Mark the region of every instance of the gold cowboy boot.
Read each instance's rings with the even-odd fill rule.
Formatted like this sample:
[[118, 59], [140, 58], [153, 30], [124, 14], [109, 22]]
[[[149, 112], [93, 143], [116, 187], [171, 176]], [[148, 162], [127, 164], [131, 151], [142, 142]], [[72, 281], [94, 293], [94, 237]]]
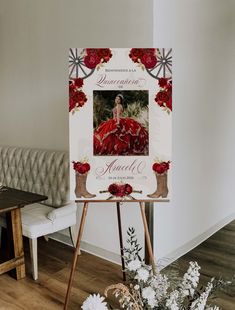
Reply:
[[147, 195], [148, 197], [153, 198], [158, 198], [163, 197], [161, 198], [166, 198], [168, 194], [167, 179], [167, 173], [159, 174], [155, 172], [155, 174], [157, 181], [157, 188], [154, 193]]

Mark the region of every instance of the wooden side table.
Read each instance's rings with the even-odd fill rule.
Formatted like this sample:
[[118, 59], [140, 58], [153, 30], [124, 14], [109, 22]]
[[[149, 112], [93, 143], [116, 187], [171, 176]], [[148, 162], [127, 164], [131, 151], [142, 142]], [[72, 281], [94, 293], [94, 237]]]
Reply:
[[9, 271], [15, 268], [15, 276], [17, 280], [21, 279], [25, 277], [25, 265], [23, 243], [21, 215], [20, 209], [26, 205], [42, 201], [48, 198], [45, 196], [10, 188], [8, 187], [4, 187], [0, 189], [0, 213], [6, 213], [7, 226], [8, 242], [9, 253], [8, 254], [8, 260], [0, 264], [0, 275]]

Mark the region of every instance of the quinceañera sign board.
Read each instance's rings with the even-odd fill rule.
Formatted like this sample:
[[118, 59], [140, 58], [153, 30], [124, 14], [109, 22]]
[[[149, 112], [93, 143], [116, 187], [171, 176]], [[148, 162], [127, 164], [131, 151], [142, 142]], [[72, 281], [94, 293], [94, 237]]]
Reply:
[[172, 50], [161, 48], [113, 48], [71, 48], [69, 56], [69, 103], [70, 125], [70, 157], [71, 161], [70, 174], [71, 199], [114, 200], [127, 199], [148, 200], [169, 199], [171, 188], [171, 129], [172, 107]]

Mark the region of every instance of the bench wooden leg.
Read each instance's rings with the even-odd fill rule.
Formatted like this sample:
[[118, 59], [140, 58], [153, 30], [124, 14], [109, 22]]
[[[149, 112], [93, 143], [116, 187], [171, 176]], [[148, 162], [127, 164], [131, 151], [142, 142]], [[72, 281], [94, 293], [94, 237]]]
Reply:
[[32, 238], [34, 239], [29, 239], [30, 253], [31, 261], [32, 275], [34, 280], [37, 280], [38, 278], [38, 262], [37, 245], [37, 238]]

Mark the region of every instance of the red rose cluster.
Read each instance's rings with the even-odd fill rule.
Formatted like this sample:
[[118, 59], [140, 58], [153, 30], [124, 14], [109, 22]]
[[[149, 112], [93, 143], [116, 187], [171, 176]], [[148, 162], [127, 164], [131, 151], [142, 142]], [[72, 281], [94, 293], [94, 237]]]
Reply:
[[129, 54], [129, 56], [132, 60], [133, 62], [138, 63], [142, 63], [145, 67], [145, 68], [149, 69], [153, 68], [157, 64], [156, 49], [152, 48], [145, 48], [147, 49], [141, 48], [132, 48]]
[[164, 173], [168, 170], [169, 170], [170, 166], [170, 161], [167, 162], [155, 163], [154, 163], [152, 167], [153, 170], [159, 174], [163, 174]]
[[85, 94], [82, 90], [83, 83], [83, 79], [81, 78], [76, 78], [69, 81], [69, 112], [73, 110], [77, 107], [82, 107], [85, 103], [87, 100], [87, 98]]
[[86, 67], [90, 69], [94, 69], [97, 65], [104, 62], [107, 63], [110, 59], [112, 57], [112, 53], [110, 49], [108, 48], [100, 48], [96, 49], [88, 48], [86, 50], [86, 55], [84, 58], [84, 63]]
[[160, 78], [158, 82], [159, 85], [161, 89], [160, 90], [156, 95], [155, 100], [160, 107], [164, 107], [170, 109], [168, 110], [172, 111], [172, 81], [166, 78]]
[[112, 183], [114, 184], [109, 185], [108, 190], [111, 195], [118, 197], [123, 197], [131, 194], [133, 190], [131, 185], [127, 184], [122, 184]]
[[89, 163], [85, 163], [77, 162], [73, 161], [72, 164], [73, 162], [73, 168], [76, 172], [80, 174], [84, 174], [88, 172], [90, 170], [90, 166]]

